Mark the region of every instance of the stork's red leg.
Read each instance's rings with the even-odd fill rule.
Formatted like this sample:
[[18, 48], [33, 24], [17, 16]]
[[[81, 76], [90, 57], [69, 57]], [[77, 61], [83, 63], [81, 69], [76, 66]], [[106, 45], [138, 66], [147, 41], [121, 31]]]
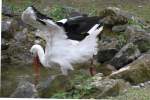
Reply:
[[96, 74], [96, 69], [94, 65], [94, 59], [93, 61], [94, 57], [94, 55], [92, 60], [91, 58], [91, 67], [89, 69], [90, 75], [93, 76]]
[[40, 64], [38, 55], [34, 58], [34, 62], [33, 60], [34, 64], [35, 77], [35, 85], [37, 85], [39, 81], [40, 75]]
[[96, 68], [93, 66], [92, 65], [89, 69], [90, 75], [93, 76], [96, 74]]

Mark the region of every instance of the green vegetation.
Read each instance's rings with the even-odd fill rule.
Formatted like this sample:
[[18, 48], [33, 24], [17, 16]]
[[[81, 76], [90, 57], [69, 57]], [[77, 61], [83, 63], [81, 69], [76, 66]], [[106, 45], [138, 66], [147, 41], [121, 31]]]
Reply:
[[120, 49], [127, 43], [128, 39], [126, 34], [122, 33], [118, 33], [117, 40], [118, 38], [118, 43], [117, 47]]
[[144, 25], [136, 20], [137, 19], [129, 19], [128, 22], [129, 25], [137, 25], [142, 29], [144, 29]]
[[[37, 1], [31, 0], [3, 0], [3, 3], [5, 3], [9, 5], [15, 12], [21, 12], [27, 7], [33, 4], [40, 10], [44, 7], [51, 6], [49, 7], [53, 7], [54, 5], [64, 6], [66, 5], [74, 7], [79, 9], [80, 11], [88, 13], [90, 15], [98, 15], [98, 12], [105, 8], [106, 7], [110, 6], [114, 6], [118, 7], [119, 4], [119, 8], [126, 10], [130, 12], [132, 12], [136, 15], [139, 15], [137, 16], [146, 20], [150, 20], [150, 10], [149, 12], [150, 7], [150, 3], [146, 3], [148, 2], [145, 0], [139, 2], [136, 0], [128, 0], [124, 1], [114, 0], [105, 0], [107, 1], [95, 0], [93, 1], [89, 0], [83, 1], [85, 0], [64, 0], [60, 1], [56, 0], [51, 0], [50, 3], [45, 2], [45, 0], [35, 0]], [[137, 7], [140, 6], [141, 4], [141, 7]], [[49, 13], [45, 13], [48, 14], [49, 16]], [[91, 4], [92, 2], [92, 6]], [[59, 6], [55, 6], [57, 7]]]
[[13, 0], [15, 1], [11, 0], [7, 0], [2, 3], [4, 3], [8, 5], [12, 10], [15, 14], [19, 14], [20, 15], [27, 7], [32, 5], [32, 4], [36, 3], [34, 6], [39, 10], [43, 12], [45, 14], [55, 19], [55, 20], [59, 20], [64, 18], [66, 15], [64, 11], [63, 6], [58, 4], [54, 4], [50, 9], [47, 9], [49, 10], [45, 12], [42, 10], [43, 6], [41, 5], [39, 5], [40, 0], [39, 2], [34, 2], [31, 0], [20, 0], [22, 1]]
[[49, 17], [50, 16], [56, 20], [58, 20], [63, 19], [66, 15], [64, 11], [63, 6], [59, 5], [53, 5], [53, 6], [50, 11], [49, 13]]
[[12, 10], [14, 13], [18, 14], [23, 13], [21, 12], [25, 10], [24, 9], [31, 5], [32, 5], [33, 1], [32, 3], [32, 0], [23, 0], [19, 1], [15, 0], [3, 0], [3, 3], [8, 5]]
[[59, 92], [53, 95], [51, 98], [55, 98], [59, 99], [60, 98], [70, 98], [77, 99], [85, 97], [86, 95], [90, 95], [93, 91], [93, 89], [89, 82], [90, 82], [90, 79], [87, 80], [82, 83], [83, 84], [75, 85], [76, 86], [69, 91], [65, 92]]

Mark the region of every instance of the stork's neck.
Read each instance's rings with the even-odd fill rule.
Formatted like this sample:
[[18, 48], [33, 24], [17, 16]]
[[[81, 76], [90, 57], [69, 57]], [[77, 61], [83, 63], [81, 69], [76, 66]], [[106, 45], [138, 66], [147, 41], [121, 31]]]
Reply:
[[37, 52], [39, 59], [41, 63], [41, 64], [45, 66], [45, 56], [44, 49], [40, 46], [41, 47], [37, 48]]

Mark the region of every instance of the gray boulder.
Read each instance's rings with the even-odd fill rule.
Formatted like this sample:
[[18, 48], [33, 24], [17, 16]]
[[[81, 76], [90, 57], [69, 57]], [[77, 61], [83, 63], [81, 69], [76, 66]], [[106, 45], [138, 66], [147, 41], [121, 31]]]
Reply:
[[136, 47], [133, 43], [129, 43], [125, 45], [112, 59], [109, 63], [115, 67], [116, 69], [120, 69], [120, 68], [125, 66], [126, 65], [130, 63], [134, 60], [139, 57], [141, 53], [140, 52], [138, 48], [137, 49], [137, 45]]
[[23, 23], [22, 24], [20, 20], [22, 20], [20, 18], [16, 19], [12, 19], [8, 18], [6, 20], [5, 18], [2, 22], [2, 37], [8, 40], [14, 37], [15, 33], [18, 31], [22, 31], [24, 28], [25, 27]]
[[27, 32], [28, 32], [27, 28], [24, 28], [23, 30], [15, 33], [14, 38], [16, 41], [17, 42], [25, 42], [27, 38]]
[[5, 40], [7, 39], [2, 38], [1, 43], [1, 49], [4, 50], [8, 49], [9, 45], [8, 41]]
[[98, 51], [97, 58], [98, 56], [98, 62], [103, 63], [112, 59], [118, 51], [117, 49], [113, 48], [109, 48], [107, 49], [103, 49]]
[[112, 73], [109, 77], [112, 78], [119, 79], [117, 78], [126, 79], [124, 80], [128, 81], [133, 84], [138, 84], [143, 82], [148, 81], [150, 80], [150, 53], [146, 53], [148, 54], [144, 54], [138, 58], [138, 59], [127, 65], [123, 68], [122, 68], [119, 70]]
[[2, 4], [2, 14], [6, 16], [12, 17], [13, 16], [13, 12], [9, 6], [5, 4]]
[[7, 21], [2, 21], [2, 32], [4, 32], [9, 31], [12, 21], [13, 20], [5, 20]]
[[53, 95], [58, 92], [63, 92], [68, 90], [71, 89], [71, 85], [70, 81], [67, 76], [61, 75], [56, 75], [58, 76], [51, 77], [48, 79], [40, 83], [39, 84], [37, 87], [37, 89], [39, 92], [40, 97], [47, 98], [51, 97]]
[[90, 90], [91, 90], [90, 94], [84, 96], [83, 98], [94, 98], [99, 99], [103, 98], [103, 99], [107, 97], [108, 96], [116, 96], [120, 94], [121, 93], [125, 92], [126, 90], [130, 85], [123, 80], [121, 79], [113, 79], [105, 78], [99, 73], [97, 74], [93, 77], [92, 78], [90, 81], [91, 82], [88, 82], [90, 86]]
[[118, 52], [118, 48], [116, 47], [118, 43], [118, 41], [114, 38], [109, 37], [105, 36], [103, 36], [101, 40], [100, 42], [99, 40], [99, 47], [98, 45], [99, 50], [98, 51], [97, 58], [98, 62], [102, 63], [107, 62], [112, 59], [117, 52]]
[[150, 34], [148, 33], [143, 29], [139, 26], [137, 25], [131, 25], [133, 26], [128, 26], [125, 32], [125, 34], [127, 34], [129, 41], [129, 42], [133, 42], [136, 46], [137, 45], [141, 53], [148, 52], [146, 51], [150, 50]]
[[124, 32], [126, 29], [127, 25], [116, 25], [118, 26], [113, 26], [112, 29], [113, 32]]
[[26, 81], [23, 81], [19, 83], [18, 86], [14, 92], [12, 93], [10, 97], [17, 98], [34, 98], [38, 97], [38, 94], [34, 84], [31, 83]]
[[13, 37], [13, 35], [11, 31], [12, 30], [11, 26], [13, 21], [13, 19], [8, 19], [10, 20], [6, 20], [2, 21], [2, 37], [6, 39], [9, 39]]

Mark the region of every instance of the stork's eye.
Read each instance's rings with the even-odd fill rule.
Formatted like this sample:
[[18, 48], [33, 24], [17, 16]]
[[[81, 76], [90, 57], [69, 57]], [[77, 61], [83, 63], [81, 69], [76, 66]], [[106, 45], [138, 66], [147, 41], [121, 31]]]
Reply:
[[32, 57], [34, 54], [32, 51], [31, 53]]

